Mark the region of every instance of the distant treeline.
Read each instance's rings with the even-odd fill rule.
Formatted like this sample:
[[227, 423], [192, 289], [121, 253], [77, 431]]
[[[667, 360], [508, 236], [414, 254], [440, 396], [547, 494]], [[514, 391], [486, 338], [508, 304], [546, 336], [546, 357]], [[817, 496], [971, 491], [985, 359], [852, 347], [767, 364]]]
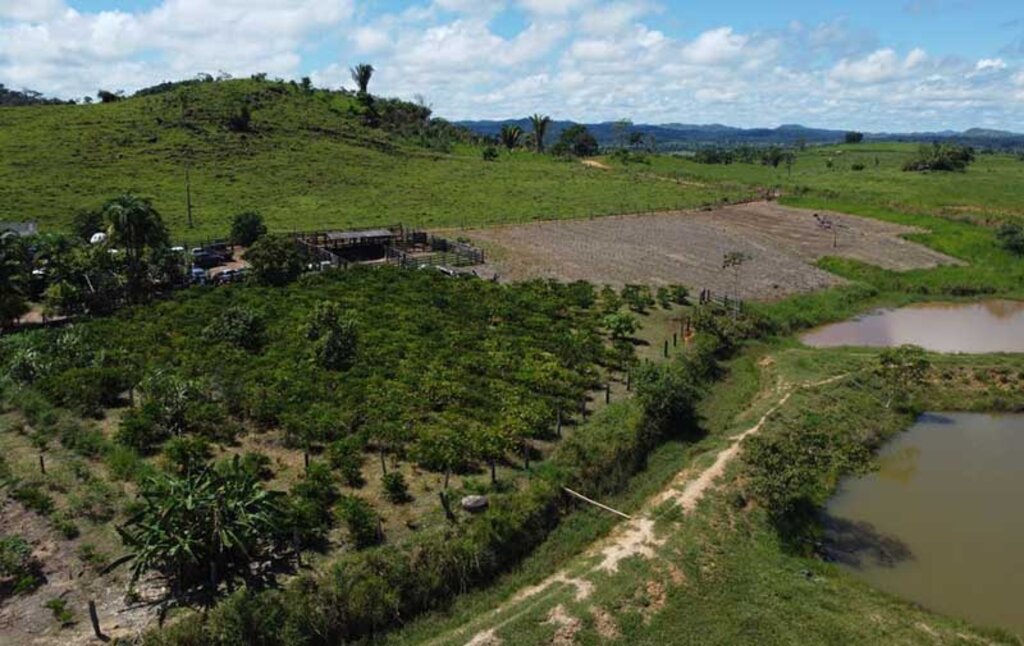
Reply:
[[57, 99], [47, 98], [40, 93], [29, 89], [15, 90], [6, 87], [0, 83], [0, 107], [5, 106], [20, 106], [54, 104], [62, 104], [66, 102]]

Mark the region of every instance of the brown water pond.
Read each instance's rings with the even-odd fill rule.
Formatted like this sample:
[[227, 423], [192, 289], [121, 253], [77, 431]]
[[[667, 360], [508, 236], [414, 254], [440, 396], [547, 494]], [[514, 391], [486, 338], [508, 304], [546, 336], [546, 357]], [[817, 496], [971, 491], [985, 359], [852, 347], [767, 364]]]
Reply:
[[991, 300], [977, 303], [923, 303], [895, 309], [878, 310], [851, 320], [819, 327], [803, 335], [801, 339], [805, 344], [816, 347], [855, 346], [890, 347], [913, 343], [935, 352], [982, 353], [997, 352], [1024, 352], [1024, 301]]
[[1000, 415], [955, 413], [925, 415], [881, 451], [879, 470], [867, 476], [845, 480], [829, 504], [824, 518], [826, 553], [875, 586], [939, 612], [1024, 635], [1024, 414]]

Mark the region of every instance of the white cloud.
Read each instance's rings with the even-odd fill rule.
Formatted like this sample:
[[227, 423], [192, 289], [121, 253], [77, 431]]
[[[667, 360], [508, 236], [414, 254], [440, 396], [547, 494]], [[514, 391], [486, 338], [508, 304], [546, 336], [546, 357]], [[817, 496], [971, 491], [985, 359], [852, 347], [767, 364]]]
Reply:
[[0, 0], [0, 20], [5, 19], [28, 21], [41, 21], [58, 15], [68, 8], [62, 0]]
[[587, 33], [608, 35], [620, 32], [634, 25], [639, 18], [652, 12], [653, 7], [645, 2], [613, 2], [592, 11], [585, 12], [580, 19], [580, 27]]
[[831, 72], [830, 77], [837, 81], [845, 81], [866, 84], [881, 83], [904, 77], [927, 60], [927, 54], [921, 49], [917, 48], [908, 53], [905, 58], [900, 59], [896, 51], [890, 48], [878, 50], [861, 59], [853, 60], [844, 58], [838, 62]]
[[989, 71], [999, 71], [1007, 69], [1007, 65], [1003, 59], [999, 58], [993, 59], [982, 59], [977, 62], [975, 69], [980, 72]]
[[720, 65], [734, 62], [743, 56], [749, 37], [735, 33], [731, 27], [721, 27], [701, 34], [693, 41], [684, 46], [682, 50], [682, 57], [687, 62], [702, 65]]
[[592, 0], [518, 0], [518, 4], [525, 10], [535, 14], [564, 16], [588, 6]]

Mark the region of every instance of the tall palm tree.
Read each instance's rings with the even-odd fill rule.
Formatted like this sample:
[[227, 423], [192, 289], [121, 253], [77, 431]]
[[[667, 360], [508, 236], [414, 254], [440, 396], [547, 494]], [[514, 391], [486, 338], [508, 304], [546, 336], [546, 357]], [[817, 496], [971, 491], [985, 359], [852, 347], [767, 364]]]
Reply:
[[123, 246], [130, 260], [138, 261], [146, 247], [160, 247], [168, 242], [168, 234], [161, 217], [149, 200], [130, 193], [126, 193], [106, 203], [102, 210], [109, 225], [109, 236], [112, 243]]
[[519, 146], [524, 132], [520, 126], [511, 124], [506, 124], [502, 126], [500, 134], [500, 140], [503, 146], [505, 146], [510, 151]]
[[129, 193], [125, 193], [107, 203], [103, 208], [103, 214], [109, 225], [109, 238], [112, 243], [123, 247], [127, 258], [129, 287], [129, 295], [134, 296], [142, 287], [142, 256], [146, 248], [156, 248], [165, 246], [168, 242], [168, 233], [160, 215], [149, 200]]
[[366, 94], [369, 83], [375, 70], [373, 65], [362, 63], [350, 68], [350, 73], [351, 77], [358, 87], [360, 94]]
[[530, 119], [534, 134], [534, 139], [537, 153], [544, 153], [544, 139], [548, 128], [551, 122], [550, 117], [546, 115], [534, 114]]

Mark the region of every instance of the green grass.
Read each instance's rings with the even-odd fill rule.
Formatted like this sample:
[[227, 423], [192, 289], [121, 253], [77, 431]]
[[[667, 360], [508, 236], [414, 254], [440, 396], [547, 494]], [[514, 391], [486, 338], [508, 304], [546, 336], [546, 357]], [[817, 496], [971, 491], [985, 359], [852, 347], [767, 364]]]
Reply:
[[[434, 152], [416, 143], [364, 127], [349, 111], [354, 99], [334, 93], [307, 94], [289, 85], [240, 80], [193, 86], [188, 127], [183, 127], [177, 92], [93, 106], [40, 106], [0, 109], [0, 220], [37, 219], [44, 228], [66, 228], [76, 210], [96, 208], [115, 195], [130, 190], [151, 197], [178, 240], [225, 236], [232, 216], [248, 208], [262, 211], [272, 231], [283, 231], [402, 223], [419, 227], [452, 227], [687, 207], [748, 195], [744, 186], [694, 188], [650, 176], [641, 168], [610, 172], [523, 151], [502, 154], [497, 162], [483, 162], [480, 147], [456, 144], [449, 153]], [[231, 133], [224, 123], [246, 98], [254, 102], [252, 133]], [[187, 161], [191, 167], [195, 228], [187, 229], [184, 174]]]

